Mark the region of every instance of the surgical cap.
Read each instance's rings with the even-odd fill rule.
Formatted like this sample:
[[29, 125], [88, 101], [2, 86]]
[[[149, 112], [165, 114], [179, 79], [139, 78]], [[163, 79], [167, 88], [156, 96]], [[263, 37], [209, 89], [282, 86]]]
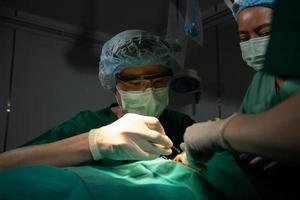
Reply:
[[233, 4], [232, 11], [235, 18], [237, 21], [239, 13], [244, 9], [251, 7], [260, 6], [264, 7], [273, 8], [273, 5], [275, 0], [235, 0]]
[[116, 35], [105, 43], [102, 49], [99, 67], [99, 79], [104, 89], [115, 90], [115, 74], [121, 71], [127, 67], [140, 67], [144, 65], [153, 64], [160, 64], [168, 68], [173, 68], [172, 61], [172, 51], [168, 43], [163, 40], [159, 37], [142, 30], [127, 30]]

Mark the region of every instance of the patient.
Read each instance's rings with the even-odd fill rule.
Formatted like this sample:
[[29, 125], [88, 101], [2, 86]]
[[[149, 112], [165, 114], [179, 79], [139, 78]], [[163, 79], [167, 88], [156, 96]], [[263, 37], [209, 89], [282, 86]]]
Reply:
[[184, 154], [179, 154], [174, 160], [159, 158], [147, 161], [139, 161], [127, 163], [123, 161], [103, 160], [101, 165], [97, 165], [93, 166], [89, 165], [63, 168], [47, 166], [37, 166], [14, 168], [0, 171], [0, 199], [66, 199], [70, 200], [75, 199], [105, 199], [109, 200], [116, 199], [170, 199], [174, 200], [185, 199], [205, 200], [220, 199], [239, 199], [246, 194], [248, 195], [242, 199], [257, 199], [257, 195], [248, 179], [233, 158], [220, 154], [212, 159], [205, 168], [196, 168], [185, 161]]
[[186, 153], [184, 152], [183, 152], [179, 154], [174, 157], [173, 160], [194, 170], [199, 173], [205, 168], [205, 162], [199, 163], [197, 164], [189, 163], [186, 157]]
[[100, 166], [88, 166], [70, 167], [62, 168], [46, 166], [37, 166], [17, 168], [0, 171], [0, 199], [17, 199], [21, 197], [24, 199], [115, 199], [141, 199], [145, 198], [152, 199], [220, 199], [217, 192], [205, 179], [202, 175], [191, 169], [179, 163], [169, 159], [157, 158], [158, 159], [147, 161], [141, 161], [124, 164], [120, 163], [107, 163]]

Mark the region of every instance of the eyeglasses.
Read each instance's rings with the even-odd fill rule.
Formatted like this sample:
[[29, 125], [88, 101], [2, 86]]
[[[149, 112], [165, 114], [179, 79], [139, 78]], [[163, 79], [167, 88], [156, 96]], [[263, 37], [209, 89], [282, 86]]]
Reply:
[[123, 76], [119, 73], [115, 74], [116, 78], [123, 84], [118, 85], [118, 88], [123, 90], [126, 91], [136, 91], [145, 90], [150, 87], [157, 88], [165, 87], [169, 85], [171, 78], [173, 74], [171, 70], [167, 70], [161, 73], [148, 75], [142, 75], [136, 76], [138, 75], [127, 76]]

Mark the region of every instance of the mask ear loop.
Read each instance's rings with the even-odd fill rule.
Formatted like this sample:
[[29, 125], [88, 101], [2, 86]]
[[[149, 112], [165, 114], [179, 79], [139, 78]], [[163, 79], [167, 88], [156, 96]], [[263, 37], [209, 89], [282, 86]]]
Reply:
[[115, 97], [118, 104], [121, 108], [122, 111], [124, 112], [122, 108], [122, 103], [120, 102], [119, 101], [118, 95], [119, 96], [122, 102], [122, 99], [120, 91], [122, 89], [118, 88], [117, 83], [117, 81], [123, 82], [123, 80], [119, 79], [119, 77], [117, 73], [115, 77], [117, 80], [115, 80]]
[[[126, 114], [123, 109], [122, 104], [122, 99], [121, 99], [122, 97], [121, 96], [118, 88], [116, 84], [115, 89], [116, 89], [115, 92], [115, 98], [122, 113], [122, 114]], [[119, 102], [119, 100], [120, 98], [121, 100], [121, 102]], [[118, 97], [119, 95], [119, 98]]]

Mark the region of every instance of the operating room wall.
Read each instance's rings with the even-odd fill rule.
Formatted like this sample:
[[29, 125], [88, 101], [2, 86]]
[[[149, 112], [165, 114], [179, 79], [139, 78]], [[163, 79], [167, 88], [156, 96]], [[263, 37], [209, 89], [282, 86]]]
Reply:
[[[0, 115], [0, 126], [1, 152], [5, 149], [10, 149], [20, 145], [39, 135], [47, 130], [72, 117], [78, 112], [82, 110], [96, 110], [109, 105], [114, 99], [114, 95], [109, 91], [102, 89], [97, 77], [98, 69], [98, 57], [101, 45], [100, 43], [94, 43], [85, 39], [79, 39], [56, 33], [49, 29], [45, 29], [34, 27], [24, 24], [17, 24], [1, 20], [0, 25], [0, 88], [1, 92], [0, 99], [1, 106]], [[10, 102], [10, 112], [8, 112], [8, 102]]]
[[224, 16], [210, 20], [204, 24], [204, 45], [201, 47], [191, 40], [188, 44], [188, 51], [186, 52], [185, 67], [186, 68], [196, 69], [201, 79], [201, 92], [199, 104], [195, 102], [194, 94], [185, 94], [185, 95], [173, 93], [173, 99], [176, 99], [176, 103], [171, 102], [174, 109], [187, 113], [196, 121], [204, 121], [209, 119], [213, 119], [217, 117], [225, 117], [239, 110], [239, 107], [253, 75], [253, 71], [244, 63], [241, 57], [237, 25], [230, 12], [226, 12]]
[[11, 64], [12, 50], [12, 44], [13, 30], [4, 28], [0, 26], [0, 79], [0, 93], [1, 91], [0, 98], [0, 142], [1, 140], [0, 147], [0, 151], [3, 150], [4, 146], [5, 134], [5, 129], [7, 120], [6, 117], [7, 117], [6, 112], [6, 107], [9, 94], [9, 77]]
[[[102, 89], [97, 78], [98, 60], [101, 44], [82, 38], [78, 38], [56, 33], [48, 29], [40, 29], [35, 27], [0, 21], [0, 126], [0, 151], [18, 146], [41, 134], [50, 128], [68, 119], [81, 110], [96, 110], [107, 106], [115, 99], [111, 92]], [[188, 44], [188, 49], [185, 62], [185, 67], [196, 69], [202, 80], [202, 89], [199, 104], [194, 103], [194, 95], [185, 95], [171, 92], [170, 107], [188, 114], [197, 121], [201, 121], [219, 116], [223, 117], [233, 112], [237, 111], [243, 95], [251, 79], [252, 72], [242, 62], [239, 49], [237, 29], [234, 20], [230, 17], [215, 23], [205, 23], [204, 38], [204, 46], [200, 47], [191, 40]], [[8, 111], [8, 101], [10, 106]]]

